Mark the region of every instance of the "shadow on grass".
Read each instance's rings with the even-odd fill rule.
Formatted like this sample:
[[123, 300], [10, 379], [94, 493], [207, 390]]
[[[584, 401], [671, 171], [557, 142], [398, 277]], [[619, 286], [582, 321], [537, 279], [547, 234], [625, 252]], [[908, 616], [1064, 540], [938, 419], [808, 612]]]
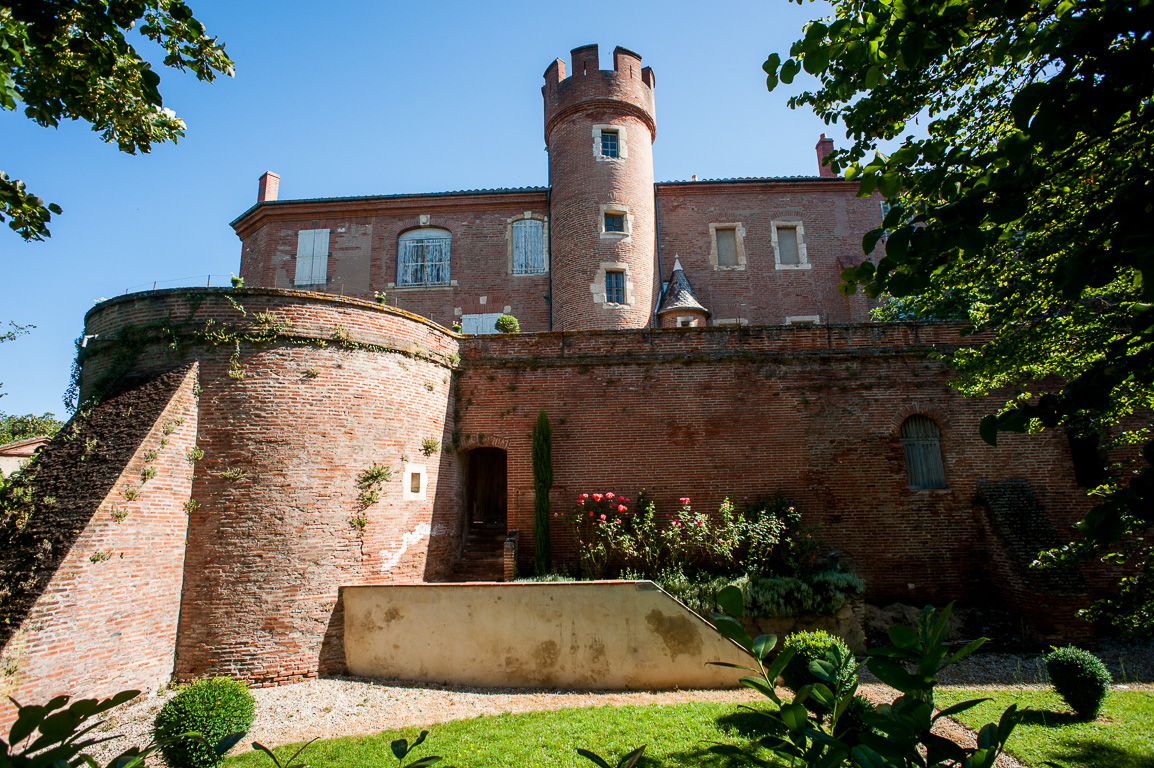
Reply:
[[1059, 747], [1054, 748], [1050, 756], [1061, 765], [1074, 766], [1078, 768], [1154, 768], [1154, 756], [1125, 749], [1101, 740], [1089, 739], [1079, 739], [1065, 742]]
[[[749, 764], [748, 760], [718, 754], [708, 751], [712, 744], [703, 743], [691, 749], [668, 754], [660, 758], [645, 758], [639, 763], [638, 768], [681, 768], [685, 766], [701, 766], [707, 768], [746, 768]], [[718, 739], [718, 743], [728, 743], [742, 748], [751, 745], [751, 751], [757, 751], [751, 744], [766, 733], [766, 721], [755, 712], [743, 709], [718, 717], [715, 721], [722, 736]]]
[[1059, 712], [1051, 710], [1039, 710], [1026, 708], [1018, 710], [1021, 725], [1036, 725], [1049, 728], [1065, 726], [1087, 722], [1083, 719], [1071, 712]]

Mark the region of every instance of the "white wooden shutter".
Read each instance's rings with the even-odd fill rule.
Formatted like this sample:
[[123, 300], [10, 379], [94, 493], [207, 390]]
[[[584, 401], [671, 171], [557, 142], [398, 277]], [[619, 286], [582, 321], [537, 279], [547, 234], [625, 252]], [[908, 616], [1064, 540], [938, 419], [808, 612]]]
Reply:
[[482, 329], [479, 333], [490, 334], [498, 333], [496, 326], [497, 319], [501, 317], [503, 313], [486, 313], [481, 315], [482, 320], [481, 321]]
[[307, 285], [312, 281], [313, 268], [314, 230], [299, 230], [298, 235], [298, 243], [296, 260], [295, 285]]
[[525, 274], [528, 270], [526, 260], [526, 246], [527, 222], [524, 220], [513, 222], [512, 228], [513, 250], [513, 274]]
[[314, 237], [311, 282], [315, 285], [327, 285], [327, 264], [329, 249], [329, 229], [314, 230]]

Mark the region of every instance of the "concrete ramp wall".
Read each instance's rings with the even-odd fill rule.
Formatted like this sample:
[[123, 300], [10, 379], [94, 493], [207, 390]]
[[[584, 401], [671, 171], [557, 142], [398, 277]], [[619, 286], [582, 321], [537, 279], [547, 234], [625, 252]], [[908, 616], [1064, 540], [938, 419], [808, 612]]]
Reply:
[[752, 660], [741, 648], [716, 632], [709, 624], [651, 582], [589, 582], [438, 584], [343, 587], [347, 671], [358, 676], [491, 687], [497, 686], [611, 690], [736, 687], [739, 670], [707, 666], [705, 662], [718, 661], [748, 665]]

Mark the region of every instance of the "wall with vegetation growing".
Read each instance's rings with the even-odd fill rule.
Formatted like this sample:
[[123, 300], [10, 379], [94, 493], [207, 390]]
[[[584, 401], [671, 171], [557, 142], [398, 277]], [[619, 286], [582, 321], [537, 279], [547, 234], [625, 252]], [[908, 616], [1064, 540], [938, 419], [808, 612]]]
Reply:
[[[158, 292], [114, 299], [89, 312], [83, 365], [82, 394], [98, 391], [103, 380], [127, 370], [160, 369], [194, 357], [200, 364], [198, 448], [203, 452], [194, 476], [176, 674], [182, 679], [211, 674], [239, 675], [254, 682], [271, 684], [343, 669], [343, 623], [337, 588], [346, 585], [416, 582], [441, 578], [453, 568], [459, 547], [460, 480], [456, 455], [445, 450], [453, 431], [452, 367], [457, 360], [457, 337], [425, 319], [358, 300], [289, 291]], [[411, 474], [420, 467], [419, 493], [412, 493]]]
[[189, 501], [198, 425], [196, 399], [197, 366], [193, 363], [160, 375], [123, 381], [99, 405], [81, 410], [4, 493], [0, 523], [0, 731], [6, 731], [15, 714], [9, 696], [24, 704], [45, 702], [59, 693], [107, 696], [128, 688], [156, 688], [172, 676], [182, 584]]
[[[465, 444], [480, 434], [508, 441], [509, 526], [531, 531], [533, 514], [530, 428], [541, 409], [553, 423], [554, 513], [570, 513], [580, 493], [611, 492], [633, 498], [646, 487], [662, 513], [676, 512], [688, 496], [695, 511], [716, 512], [725, 497], [737, 503], [781, 490], [802, 512], [804, 524], [821, 526], [820, 535], [866, 583], [868, 601], [913, 603], [987, 600], [1010, 595], [991, 574], [1001, 542], [982, 521], [989, 511], [975, 501], [980, 480], [1025, 479], [1057, 530], [1066, 531], [1088, 506], [1085, 490], [1077, 487], [1066, 441], [1062, 435], [1003, 435], [996, 449], [980, 441], [977, 421], [997, 404], [957, 397], [933, 354], [958, 342], [956, 326], [883, 326], [866, 324], [838, 326], [664, 329], [644, 332], [587, 332], [475, 338], [463, 345], [460, 432]], [[911, 414], [927, 414], [939, 425], [947, 488], [910, 489], [899, 428]], [[563, 518], [553, 518], [554, 563], [574, 562], [572, 528]], [[522, 538], [523, 565], [532, 563], [531, 540]], [[1077, 623], [1069, 603], [1065, 623]]]

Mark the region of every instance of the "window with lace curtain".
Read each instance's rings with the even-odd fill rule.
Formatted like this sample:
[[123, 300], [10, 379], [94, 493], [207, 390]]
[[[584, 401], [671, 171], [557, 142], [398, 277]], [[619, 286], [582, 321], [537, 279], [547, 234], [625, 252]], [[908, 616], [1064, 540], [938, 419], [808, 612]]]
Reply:
[[451, 232], [440, 228], [426, 227], [405, 232], [398, 237], [398, 267], [397, 286], [448, 285], [450, 281]]

